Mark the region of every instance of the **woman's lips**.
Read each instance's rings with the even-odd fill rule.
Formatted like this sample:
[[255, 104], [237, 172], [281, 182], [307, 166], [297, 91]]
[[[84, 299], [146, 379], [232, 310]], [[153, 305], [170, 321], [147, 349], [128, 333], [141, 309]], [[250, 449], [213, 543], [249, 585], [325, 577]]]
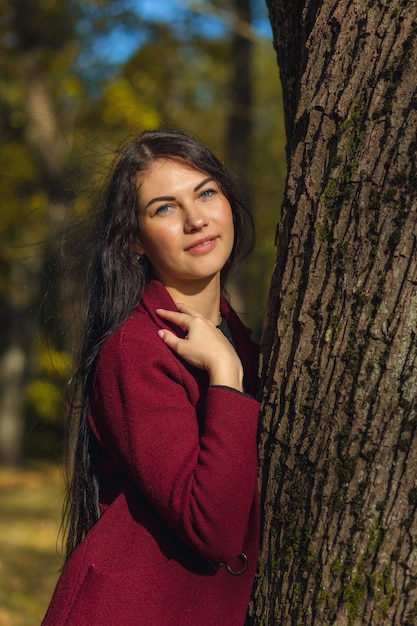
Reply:
[[203, 254], [209, 252], [215, 248], [217, 244], [217, 237], [207, 237], [197, 241], [187, 248], [186, 247], [186, 252], [196, 255]]

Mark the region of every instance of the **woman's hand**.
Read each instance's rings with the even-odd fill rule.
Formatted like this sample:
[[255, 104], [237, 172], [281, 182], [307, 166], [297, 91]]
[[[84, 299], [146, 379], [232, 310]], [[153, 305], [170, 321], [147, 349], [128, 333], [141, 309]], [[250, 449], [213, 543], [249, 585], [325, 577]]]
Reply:
[[176, 303], [179, 312], [162, 309], [157, 309], [157, 313], [161, 318], [174, 323], [188, 332], [184, 339], [178, 337], [172, 332], [165, 329], [158, 332], [159, 335], [166, 344], [181, 357], [189, 363], [208, 372], [211, 385], [219, 385], [231, 387], [243, 391], [243, 369], [240, 359], [230, 342], [216, 326], [193, 309], [181, 303]]

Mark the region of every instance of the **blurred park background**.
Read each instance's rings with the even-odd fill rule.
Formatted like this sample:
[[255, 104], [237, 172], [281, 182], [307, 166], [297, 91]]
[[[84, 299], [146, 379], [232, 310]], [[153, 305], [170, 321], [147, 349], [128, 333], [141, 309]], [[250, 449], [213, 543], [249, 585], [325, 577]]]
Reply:
[[257, 228], [256, 248], [232, 284], [232, 301], [259, 340], [274, 257], [274, 238], [286, 171], [284, 127], [278, 69], [264, 0], [37, 0], [0, 0], [0, 127], [1, 131], [0, 160], [1, 209], [0, 214], [0, 626], [39, 624], [50, 596], [60, 567], [58, 533], [63, 494], [62, 463], [65, 422], [65, 393], [83, 313], [83, 289], [91, 247], [89, 236], [93, 203], [115, 151], [125, 139], [144, 129], [161, 126], [182, 129], [200, 138], [238, 175], [244, 196], [253, 213]]

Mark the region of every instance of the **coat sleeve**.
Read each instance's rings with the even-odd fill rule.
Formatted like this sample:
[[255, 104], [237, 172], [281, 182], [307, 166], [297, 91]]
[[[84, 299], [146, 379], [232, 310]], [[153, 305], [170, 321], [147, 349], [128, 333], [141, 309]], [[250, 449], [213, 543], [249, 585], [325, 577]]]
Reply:
[[188, 369], [157, 336], [155, 340], [147, 339], [108, 342], [101, 354], [97, 365], [90, 417], [93, 429], [100, 442], [163, 518], [182, 539], [203, 557], [216, 562], [229, 561], [241, 552], [250, 511], [256, 489], [257, 473], [257, 454], [256, 439], [259, 405], [253, 398], [227, 388], [209, 387], [203, 412], [203, 427], [199, 429], [192, 387], [197, 385]]

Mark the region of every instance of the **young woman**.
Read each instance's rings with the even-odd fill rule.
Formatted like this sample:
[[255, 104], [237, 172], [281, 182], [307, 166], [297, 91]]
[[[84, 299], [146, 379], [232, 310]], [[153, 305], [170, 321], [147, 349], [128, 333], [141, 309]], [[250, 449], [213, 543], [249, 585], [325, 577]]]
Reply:
[[84, 344], [77, 377], [80, 410], [71, 412], [75, 437], [71, 482], [67, 498], [68, 533], [66, 562], [42, 626], [76, 625], [81, 626], [240, 626], [244, 623], [256, 567], [259, 527], [256, 438], [259, 406], [254, 398], [257, 375], [257, 348], [222, 294], [228, 273], [244, 251], [247, 225], [252, 235], [250, 217], [236, 192], [231, 176], [207, 148], [181, 132], [145, 131], [125, 149], [113, 172], [99, 234], [98, 250], [94, 261]]

